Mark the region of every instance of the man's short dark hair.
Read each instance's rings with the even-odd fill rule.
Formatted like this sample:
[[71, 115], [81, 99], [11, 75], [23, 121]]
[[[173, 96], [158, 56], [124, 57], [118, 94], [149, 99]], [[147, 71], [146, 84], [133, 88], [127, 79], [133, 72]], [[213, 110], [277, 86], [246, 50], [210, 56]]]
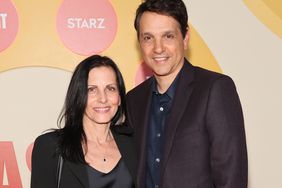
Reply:
[[141, 17], [144, 12], [153, 12], [162, 15], [170, 16], [172, 17], [179, 23], [181, 32], [184, 38], [188, 29], [188, 16], [185, 4], [182, 0], [147, 0], [140, 4], [137, 10], [136, 11], [136, 15], [134, 23], [134, 26], [137, 32], [137, 37], [139, 38], [140, 21]]

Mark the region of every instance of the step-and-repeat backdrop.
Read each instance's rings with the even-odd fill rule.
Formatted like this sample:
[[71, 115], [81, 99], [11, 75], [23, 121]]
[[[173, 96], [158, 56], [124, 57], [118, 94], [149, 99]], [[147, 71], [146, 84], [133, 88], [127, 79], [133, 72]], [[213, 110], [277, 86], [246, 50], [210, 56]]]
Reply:
[[[71, 74], [75, 66], [86, 57], [93, 54], [107, 55], [117, 63], [123, 73], [128, 91], [150, 76], [151, 72], [144, 65], [138, 49], [138, 44], [133, 26], [135, 11], [141, 0], [69, 0], [44, 1], [0, 0], [0, 188], [28, 188], [30, 183], [31, 155], [34, 139], [46, 129], [57, 127], [57, 118], [62, 108], [65, 95]], [[281, 77], [282, 59], [282, 1], [278, 0], [247, 0], [227, 1], [185, 0], [189, 14], [190, 33], [189, 48], [186, 55], [192, 64], [230, 75], [236, 83], [243, 107], [245, 118], [249, 160], [249, 188], [281, 188], [282, 166], [281, 135], [282, 94]]]

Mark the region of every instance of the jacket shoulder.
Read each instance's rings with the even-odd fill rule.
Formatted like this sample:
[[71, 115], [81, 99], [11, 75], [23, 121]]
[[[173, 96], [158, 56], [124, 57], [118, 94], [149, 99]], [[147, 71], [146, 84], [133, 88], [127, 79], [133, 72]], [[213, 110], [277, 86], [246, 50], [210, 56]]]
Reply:
[[232, 78], [227, 75], [220, 73], [209, 70], [199, 67], [194, 67], [195, 79], [196, 82], [200, 83], [213, 84], [218, 82], [219, 81], [224, 81], [224, 80], [230, 83], [234, 84]]
[[228, 76], [221, 73], [220, 73], [206, 69], [199, 67], [195, 66], [194, 68], [195, 72], [195, 75], [197, 79], [216, 79], [222, 77], [228, 77]]
[[36, 142], [44, 143], [46, 142], [51, 143], [49, 142], [54, 143], [58, 140], [58, 132], [56, 131], [50, 131], [52, 132], [48, 132], [38, 136], [35, 141]]
[[139, 97], [139, 95], [143, 96], [143, 92], [146, 91], [146, 90], [151, 88], [151, 84], [152, 84], [153, 77], [151, 77], [149, 78], [143, 82], [141, 83], [137, 86], [130, 90], [127, 94], [127, 98], [131, 98], [130, 97], [138, 95]]
[[33, 151], [34, 152], [38, 153], [38, 152], [42, 154], [45, 153], [51, 153], [55, 154], [57, 150], [58, 138], [58, 133], [57, 131], [53, 131], [51, 132], [45, 133], [39, 136], [35, 139]]

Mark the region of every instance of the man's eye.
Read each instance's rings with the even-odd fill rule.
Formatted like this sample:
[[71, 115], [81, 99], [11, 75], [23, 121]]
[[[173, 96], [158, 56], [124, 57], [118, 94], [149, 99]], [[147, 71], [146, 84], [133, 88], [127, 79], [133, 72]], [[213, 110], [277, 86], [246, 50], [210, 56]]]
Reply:
[[174, 37], [174, 35], [172, 34], [168, 34], [167, 33], [166, 38], [171, 39], [175, 38]]
[[151, 37], [150, 36], [146, 36], [142, 39], [145, 41], [147, 41], [151, 40]]

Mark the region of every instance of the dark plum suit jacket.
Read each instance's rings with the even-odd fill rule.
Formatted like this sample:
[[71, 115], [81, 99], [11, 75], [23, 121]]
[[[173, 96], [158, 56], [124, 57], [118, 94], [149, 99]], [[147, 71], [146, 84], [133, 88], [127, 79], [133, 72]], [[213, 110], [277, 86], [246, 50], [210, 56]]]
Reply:
[[[164, 152], [161, 161], [161, 165], [160, 188], [247, 188], [247, 154], [243, 116], [240, 101], [234, 83], [230, 77], [193, 66], [186, 60], [180, 72], [178, 84], [175, 93], [171, 109], [171, 113], [166, 121], [165, 132]], [[145, 188], [146, 160], [146, 139], [152, 93], [152, 78], [150, 78], [132, 90], [127, 93], [128, 123], [134, 127], [135, 131], [137, 146], [138, 162], [137, 185], [141, 188]]]

